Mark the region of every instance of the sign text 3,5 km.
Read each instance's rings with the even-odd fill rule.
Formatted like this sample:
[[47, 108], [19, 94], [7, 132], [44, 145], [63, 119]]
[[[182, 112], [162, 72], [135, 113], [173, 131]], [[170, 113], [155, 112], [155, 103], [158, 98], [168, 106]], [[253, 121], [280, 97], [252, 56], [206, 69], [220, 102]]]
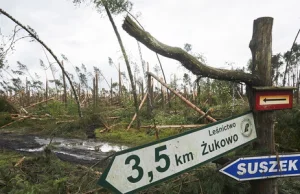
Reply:
[[177, 175], [221, 156], [234, 149], [250, 142], [257, 137], [252, 113], [250, 112], [238, 116], [217, 122], [198, 129], [188, 131], [184, 133], [177, 135], [155, 142], [138, 147], [118, 152], [102, 175], [98, 182], [101, 186], [106, 187], [117, 193], [130, 193], [144, 188]]

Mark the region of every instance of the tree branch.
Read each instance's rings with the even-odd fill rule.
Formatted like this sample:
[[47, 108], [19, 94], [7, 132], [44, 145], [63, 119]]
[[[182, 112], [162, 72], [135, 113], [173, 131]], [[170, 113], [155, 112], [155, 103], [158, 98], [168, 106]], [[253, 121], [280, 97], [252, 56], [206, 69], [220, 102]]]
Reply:
[[156, 39], [149, 33], [140, 28], [129, 16], [127, 16], [122, 26], [127, 33], [135, 38], [146, 46], [151, 50], [157, 53], [166, 57], [174, 59], [182, 63], [182, 65], [196, 75], [200, 75], [206, 77], [222, 80], [235, 81], [240, 82], [244, 82], [250, 85], [260, 85], [260, 80], [258, 76], [243, 72], [239, 71], [222, 69], [218, 68], [214, 68], [206, 65], [202, 63], [194, 57], [186, 52], [182, 49], [178, 47], [172, 47], [165, 44], [161, 42]]

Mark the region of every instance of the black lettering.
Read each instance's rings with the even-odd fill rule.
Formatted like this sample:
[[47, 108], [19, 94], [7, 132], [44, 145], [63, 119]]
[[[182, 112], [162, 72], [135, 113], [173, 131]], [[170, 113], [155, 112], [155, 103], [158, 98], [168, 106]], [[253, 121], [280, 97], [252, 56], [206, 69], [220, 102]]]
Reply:
[[219, 141], [214, 140], [215, 149], [218, 150], [216, 149], [221, 148], [219, 145]]
[[191, 158], [192, 161], [193, 159], [193, 155], [191, 151], [190, 153], [188, 153], [183, 155], [183, 159], [184, 163], [189, 162]]
[[[211, 152], [213, 152], [215, 150], [214, 145], [213, 143], [212, 145], [208, 145], [210, 153]], [[212, 148], [211, 149], [211, 147], [212, 147]]]
[[233, 123], [233, 127], [236, 127], [236, 123]]
[[210, 129], [209, 131], [209, 136], [212, 136], [213, 134], [212, 135]]
[[[175, 158], [176, 164], [178, 167], [181, 163], [182, 165], [181, 157], [180, 155], [177, 159], [177, 154], [175, 154]], [[179, 163], [180, 163], [180, 164], [179, 165]]]
[[227, 144], [231, 144], [232, 142], [232, 136], [228, 137], [226, 139]]
[[233, 137], [233, 139], [235, 142], [238, 141], [238, 135], [236, 133]]
[[207, 143], [206, 144], [203, 140], [203, 144], [202, 142], [201, 147], [204, 147], [202, 153], [202, 155], [205, 155], [209, 153], [209, 152], [206, 151]]
[[223, 148], [226, 144], [226, 143], [224, 139], [223, 138], [220, 142], [220, 144]]

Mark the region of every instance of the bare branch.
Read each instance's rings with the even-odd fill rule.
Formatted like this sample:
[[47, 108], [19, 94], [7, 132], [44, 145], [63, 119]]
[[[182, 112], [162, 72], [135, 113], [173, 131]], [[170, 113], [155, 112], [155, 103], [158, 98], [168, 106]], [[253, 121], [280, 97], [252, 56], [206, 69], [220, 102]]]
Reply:
[[140, 28], [129, 16], [127, 16], [122, 26], [127, 33], [135, 38], [146, 46], [151, 50], [157, 53], [166, 57], [174, 59], [182, 63], [182, 65], [196, 75], [200, 75], [204, 77], [208, 77], [216, 79], [232, 81], [244, 82], [250, 85], [259, 85], [260, 81], [258, 76], [243, 72], [239, 71], [222, 69], [218, 68], [214, 68], [206, 65], [202, 63], [194, 57], [182, 49], [178, 47], [172, 47], [161, 42], [156, 39], [149, 33]]

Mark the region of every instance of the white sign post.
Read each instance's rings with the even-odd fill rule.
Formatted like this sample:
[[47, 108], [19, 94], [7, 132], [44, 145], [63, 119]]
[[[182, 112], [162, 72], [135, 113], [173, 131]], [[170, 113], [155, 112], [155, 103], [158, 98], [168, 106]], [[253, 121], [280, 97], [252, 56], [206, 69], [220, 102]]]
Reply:
[[138, 147], [118, 152], [99, 180], [98, 184], [108, 188], [117, 193], [127, 193], [140, 190], [189, 170], [203, 164], [216, 159], [227, 153], [256, 139], [257, 138], [252, 111], [247, 113], [231, 118], [220, 121], [195, 130], [190, 130], [184, 133], [155, 142]]

